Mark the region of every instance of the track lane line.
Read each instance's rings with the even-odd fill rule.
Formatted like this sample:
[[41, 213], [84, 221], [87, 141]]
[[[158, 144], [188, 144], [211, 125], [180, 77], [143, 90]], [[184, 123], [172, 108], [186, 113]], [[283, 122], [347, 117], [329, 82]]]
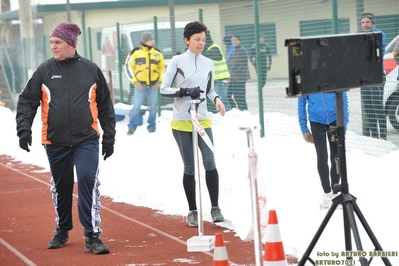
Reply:
[[[123, 214], [113, 210], [107, 207], [101, 206], [101, 209], [105, 210], [119, 217], [127, 220], [153, 231], [166, 237], [180, 244], [186, 245], [188, 244], [184, 241], [159, 229], [155, 228], [137, 220], [129, 217]], [[6, 168], [22, 175], [33, 180], [43, 184], [51, 188], [50, 184], [38, 178], [34, 177], [19, 170], [14, 169], [11, 167], [2, 163], [0, 163], [0, 165]], [[203, 253], [211, 257], [215, 255], [211, 252], [207, 251], [200, 251]], [[233, 265], [239, 265], [239, 264], [229, 260], [229, 263]], [[74, 193], [73, 195], [76, 199], [79, 196]]]
[[36, 264], [34, 263], [26, 257], [11, 245], [0, 237], [0, 244], [1, 244], [17, 257], [28, 265], [31, 266], [36, 266]]

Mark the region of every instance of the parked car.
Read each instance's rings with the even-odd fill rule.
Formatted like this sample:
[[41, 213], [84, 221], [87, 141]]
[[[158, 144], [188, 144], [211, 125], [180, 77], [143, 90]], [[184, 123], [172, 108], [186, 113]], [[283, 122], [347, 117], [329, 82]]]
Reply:
[[393, 53], [393, 49], [395, 45], [399, 40], [399, 34], [387, 45], [383, 59], [383, 63], [386, 76], [386, 81], [384, 87], [384, 92], [383, 101], [386, 112], [390, 122], [393, 127], [399, 132], [399, 72], [398, 74], [399, 68], [398, 63], [394, 59]]

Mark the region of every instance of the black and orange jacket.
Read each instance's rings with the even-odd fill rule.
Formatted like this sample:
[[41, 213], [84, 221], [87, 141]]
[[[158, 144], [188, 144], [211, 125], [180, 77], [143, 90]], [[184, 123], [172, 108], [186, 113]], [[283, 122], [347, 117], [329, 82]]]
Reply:
[[102, 143], [114, 144], [115, 136], [115, 115], [109, 89], [105, 79], [101, 71], [96, 64], [76, 54], [74, 58], [58, 61], [53, 58], [49, 59], [38, 66], [28, 81], [23, 92], [19, 95], [16, 118], [18, 136], [25, 130], [30, 132], [37, 109], [41, 104], [42, 134], [42, 144], [50, 144], [72, 146], [78, 144], [87, 138], [100, 135], [99, 121], [103, 132]]

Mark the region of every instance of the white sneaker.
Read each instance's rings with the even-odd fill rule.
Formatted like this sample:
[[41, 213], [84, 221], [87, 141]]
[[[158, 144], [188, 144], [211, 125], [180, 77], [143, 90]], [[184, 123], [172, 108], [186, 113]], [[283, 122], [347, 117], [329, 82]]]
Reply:
[[323, 193], [322, 201], [321, 201], [320, 205], [320, 209], [327, 209], [331, 207], [332, 203], [333, 192], [332, 191], [328, 193]]
[[[320, 209], [329, 209], [332, 205], [332, 200], [338, 196], [340, 194], [333, 194], [333, 192], [329, 192], [331, 193], [323, 193], [322, 202], [320, 204]], [[342, 204], [338, 204], [336, 208], [337, 209], [342, 209]]]

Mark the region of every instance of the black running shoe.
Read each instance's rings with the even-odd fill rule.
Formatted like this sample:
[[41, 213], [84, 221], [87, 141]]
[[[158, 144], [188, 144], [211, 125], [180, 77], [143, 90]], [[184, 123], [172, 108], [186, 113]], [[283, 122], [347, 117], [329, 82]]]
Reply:
[[222, 214], [221, 213], [221, 209], [217, 206], [213, 206], [211, 209], [212, 222], [215, 223], [219, 222], [223, 222], [224, 220], [224, 218]]
[[86, 247], [85, 252], [88, 253], [92, 253], [96, 255], [99, 254], [108, 254], [109, 252], [109, 248], [105, 245], [103, 244], [98, 235], [88, 235], [90, 236], [86, 236]]
[[48, 249], [56, 249], [60, 248], [67, 242], [69, 238], [68, 233], [69, 232], [61, 229], [57, 229], [55, 234], [53, 238], [48, 244]]

